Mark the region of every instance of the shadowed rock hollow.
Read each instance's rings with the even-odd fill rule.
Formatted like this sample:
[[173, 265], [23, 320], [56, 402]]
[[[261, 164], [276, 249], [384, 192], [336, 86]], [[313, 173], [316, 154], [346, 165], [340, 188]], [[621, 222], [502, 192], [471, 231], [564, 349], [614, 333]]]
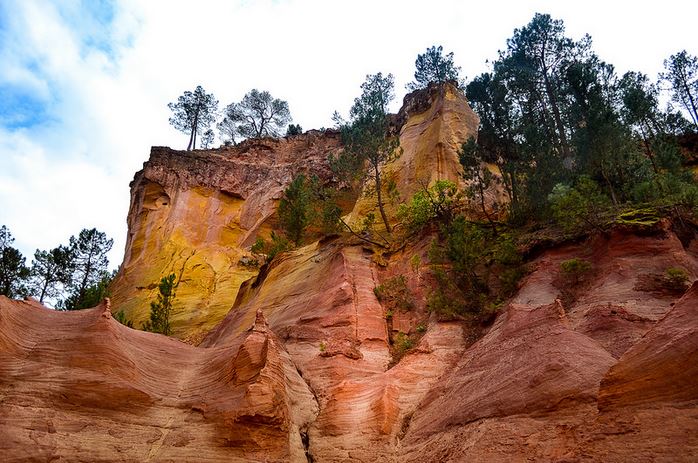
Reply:
[[[426, 256], [429, 240], [416, 241], [390, 256], [387, 269], [369, 251], [340, 237], [312, 243], [276, 258], [261, 274], [237, 264], [256, 235], [271, 228], [276, 200], [296, 172], [311, 172], [329, 178], [325, 157], [341, 148], [338, 134], [313, 132], [288, 139], [250, 141], [233, 148], [185, 153], [158, 147], [133, 181], [126, 259], [113, 289], [113, 302], [83, 311], [59, 314], [31, 301], [13, 301], [0, 297], [0, 453], [3, 461], [199, 461], [332, 462], [686, 461], [698, 461], [698, 285], [681, 294], [649, 290], [643, 282], [671, 266], [682, 266], [694, 281], [698, 272], [697, 241], [679, 240], [669, 223], [662, 222], [651, 233], [617, 229], [606, 235], [541, 251], [515, 295], [478, 339], [466, 335], [460, 322], [438, 322], [419, 301], [411, 312], [397, 313], [389, 320], [373, 289], [390, 275], [403, 274], [415, 295], [426, 295], [430, 284], [424, 264], [410, 264], [412, 255]], [[402, 196], [411, 196], [415, 179], [457, 178], [457, 146], [476, 130], [477, 119], [458, 90], [450, 86], [427, 89], [408, 98], [397, 118], [404, 155], [385, 171], [393, 172]], [[172, 271], [182, 275], [175, 320], [175, 335], [191, 343], [123, 327], [110, 316], [121, 309], [138, 322], [146, 317], [159, 277]], [[589, 278], [571, 298], [562, 298], [556, 285], [560, 262], [578, 256], [593, 263]], [[416, 332], [418, 325], [424, 333], [414, 347], [396, 362], [390, 331]], [[369, 209], [370, 200], [358, 201], [353, 214]]]

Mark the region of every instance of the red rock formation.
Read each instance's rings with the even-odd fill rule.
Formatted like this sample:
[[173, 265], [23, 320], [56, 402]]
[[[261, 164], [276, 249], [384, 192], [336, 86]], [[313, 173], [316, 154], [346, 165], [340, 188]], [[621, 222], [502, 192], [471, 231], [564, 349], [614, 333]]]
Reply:
[[107, 305], [84, 311], [63, 313], [0, 297], [0, 453], [3, 461], [52, 461], [62, 459], [73, 461], [250, 461], [305, 461], [301, 434], [317, 414], [317, 403], [279, 341], [267, 327], [263, 317], [235, 341], [220, 349], [195, 348], [166, 337], [129, 329], [112, 319]]
[[[126, 260], [114, 289], [113, 309], [107, 302], [92, 310], [56, 313], [33, 301], [17, 302], [0, 297], [0, 456], [2, 461], [282, 461], [304, 462], [461, 461], [698, 461], [698, 309], [698, 286], [681, 297], [656, 285], [668, 267], [682, 266], [694, 280], [698, 272], [696, 239], [684, 246], [666, 222], [642, 233], [619, 228], [606, 235], [540, 252], [516, 295], [477, 340], [457, 322], [438, 322], [423, 306], [430, 282], [424, 268], [430, 239], [410, 243], [392, 255], [380, 256], [342, 237], [314, 243], [279, 256], [259, 273], [237, 264], [254, 234], [268, 225], [277, 195], [297, 171], [325, 172], [324, 156], [340, 148], [336, 133], [312, 134], [287, 140], [250, 141], [230, 149], [185, 153], [158, 148], [133, 183]], [[453, 155], [475, 120], [461, 94], [449, 87], [421, 92], [396, 119], [406, 146], [399, 178], [406, 179], [401, 193], [409, 194], [410, 182], [427, 171], [445, 179], [456, 172]], [[126, 328], [111, 318], [111, 311], [125, 310], [130, 317], [144, 318], [158, 277], [175, 270], [181, 278], [175, 324], [179, 337], [203, 341], [197, 348], [175, 339]], [[380, 282], [401, 274], [417, 300], [414, 309], [393, 314], [391, 321], [373, 291]], [[560, 262], [574, 257], [590, 261], [592, 270], [573, 286], [561, 280]], [[390, 337], [397, 331], [413, 333], [426, 332], [398, 362]]]

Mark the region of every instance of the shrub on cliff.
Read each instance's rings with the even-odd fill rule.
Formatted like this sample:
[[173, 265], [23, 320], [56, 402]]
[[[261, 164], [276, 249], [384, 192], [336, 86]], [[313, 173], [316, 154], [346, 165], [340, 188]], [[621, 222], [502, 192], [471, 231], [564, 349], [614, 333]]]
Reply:
[[173, 302], [175, 298], [175, 291], [177, 286], [175, 273], [161, 279], [158, 288], [159, 292], [155, 301], [151, 302], [150, 316], [150, 320], [143, 324], [142, 330], [167, 335], [171, 334], [170, 320]]
[[415, 308], [415, 302], [411, 292], [407, 286], [407, 278], [403, 275], [398, 275], [389, 279], [374, 288], [374, 292], [378, 300], [385, 306], [388, 311], [400, 310], [405, 311]]
[[573, 258], [561, 262], [560, 267], [561, 275], [567, 285], [574, 286], [578, 285], [582, 280], [590, 271], [592, 267], [590, 262], [579, 258]]
[[401, 204], [398, 209], [397, 217], [402, 223], [408, 231], [413, 232], [419, 231], [432, 221], [444, 224], [451, 223], [461, 205], [462, 193], [453, 182], [445, 180], [438, 180], [429, 188], [422, 187], [420, 191], [416, 192], [409, 202]]
[[556, 185], [552, 192], [548, 197], [554, 217], [567, 231], [580, 231], [595, 230], [604, 232], [608, 221], [604, 214], [610, 206], [610, 202], [607, 196], [603, 194], [596, 183], [587, 176], [581, 176], [574, 187], [561, 184]]
[[681, 292], [685, 291], [689, 284], [690, 278], [687, 272], [683, 268], [677, 267], [666, 268], [665, 277], [664, 275], [665, 286], [670, 290], [676, 292]]
[[283, 229], [291, 240], [298, 246], [302, 239], [305, 231], [314, 219], [313, 200], [313, 193], [311, 190], [311, 181], [306, 178], [304, 174], [297, 175], [285, 190], [278, 207], [278, 212], [280, 224]]
[[291, 243], [284, 237], [272, 231], [268, 241], [259, 236], [257, 238], [251, 249], [252, 254], [263, 257], [266, 263], [270, 262], [279, 254], [292, 249]]

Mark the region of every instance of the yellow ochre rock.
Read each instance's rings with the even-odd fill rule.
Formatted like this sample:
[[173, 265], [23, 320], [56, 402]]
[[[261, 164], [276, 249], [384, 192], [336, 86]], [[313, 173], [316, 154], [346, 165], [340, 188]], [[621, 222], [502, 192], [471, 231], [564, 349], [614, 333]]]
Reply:
[[[403, 106], [394, 119], [399, 132], [401, 154], [382, 169], [384, 191], [389, 182], [395, 182], [396, 189], [399, 194], [399, 201], [386, 199], [386, 210], [394, 212], [398, 203], [408, 201], [422, 186], [427, 187], [437, 180], [449, 180], [459, 185], [463, 183], [460, 176], [461, 168], [458, 155], [461, 145], [471, 137], [476, 138], [479, 125], [479, 118], [470, 107], [462, 91], [450, 83], [433, 84], [424, 89], [417, 90], [405, 96]], [[357, 203], [349, 219], [355, 223], [368, 213], [372, 212], [379, 218], [375, 194], [363, 194]]]
[[241, 283], [255, 275], [259, 269], [240, 263], [258, 233], [267, 235], [272, 226], [277, 202], [285, 188], [297, 173], [315, 174], [326, 179], [330, 177], [327, 161], [328, 154], [338, 151], [340, 143], [338, 133], [331, 131], [311, 131], [303, 135], [279, 139], [261, 139], [249, 140], [235, 146], [211, 150], [177, 151], [162, 147], [154, 147], [149, 160], [131, 182], [131, 201], [128, 219], [128, 234], [124, 261], [111, 288], [112, 301], [138, 327], [149, 318], [150, 302], [156, 298], [158, 281], [164, 276], [175, 273], [178, 283], [172, 318], [173, 335], [195, 343], [227, 314], [235, 300]]

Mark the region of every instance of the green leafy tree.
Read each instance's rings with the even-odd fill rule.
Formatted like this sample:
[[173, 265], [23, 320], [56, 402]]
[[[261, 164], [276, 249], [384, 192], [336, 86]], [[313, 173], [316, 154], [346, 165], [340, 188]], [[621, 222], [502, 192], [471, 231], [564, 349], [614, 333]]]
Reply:
[[443, 47], [439, 45], [430, 47], [423, 54], [419, 54], [415, 62], [416, 69], [414, 75], [415, 80], [407, 85], [408, 90], [413, 91], [418, 89], [425, 88], [431, 83], [442, 83], [450, 81], [459, 82], [459, 75], [461, 68], [455, 65], [453, 61], [453, 52], [443, 55]]
[[150, 320], [143, 325], [142, 330], [163, 334], [167, 336], [171, 335], [171, 326], [170, 321], [173, 303], [177, 286], [175, 273], [161, 279], [158, 286], [159, 291], [157, 296], [156, 301], [151, 302], [150, 316]]
[[499, 169], [503, 185], [508, 198], [509, 217], [514, 220], [524, 212], [526, 199], [525, 191], [525, 175], [533, 163], [530, 154], [522, 146], [523, 132], [521, 128], [520, 112], [515, 105], [503, 78], [500, 74], [485, 73], [472, 80], [466, 87], [466, 96], [480, 118], [480, 128], [477, 141], [468, 142], [463, 148], [463, 154], [469, 157], [460, 160], [477, 167], [484, 162], [495, 163]]
[[565, 36], [564, 22], [552, 18], [546, 14], [536, 14], [530, 23], [522, 28], [515, 30], [513, 37], [507, 40], [507, 49], [501, 53], [499, 61], [495, 65], [495, 70], [507, 76], [510, 88], [521, 98], [525, 99], [529, 108], [535, 108], [539, 121], [555, 143], [557, 150], [569, 165], [571, 158], [568, 131], [564, 118], [564, 106], [565, 100], [563, 92], [565, 72], [570, 64], [583, 58], [590, 48], [591, 40], [588, 36], [577, 42]]
[[581, 176], [573, 188], [563, 184], [558, 184], [550, 195], [549, 199], [554, 216], [567, 231], [585, 231], [594, 230], [605, 232], [606, 219], [604, 215], [610, 205], [610, 201], [599, 188], [597, 183], [587, 176]]
[[10, 298], [14, 298], [22, 296], [26, 293], [25, 283], [30, 271], [25, 264], [25, 260], [20, 251], [10, 245], [15, 241], [9, 230], [4, 224], [0, 229], [0, 294]]
[[689, 114], [696, 129], [698, 129], [698, 58], [687, 53], [688, 51], [684, 50], [680, 52], [670, 56], [670, 58], [664, 61], [665, 72], [660, 75], [661, 79], [670, 85], [673, 100], [682, 106]]
[[218, 106], [218, 102], [212, 94], [208, 94], [201, 86], [197, 86], [194, 92], [186, 91], [178, 98], [177, 102], [172, 102], [168, 104], [168, 108], [173, 112], [173, 116], [169, 120], [170, 124], [178, 130], [190, 135], [187, 150], [196, 149], [196, 143], [197, 135], [206, 131], [216, 119]]
[[232, 103], [226, 107], [224, 123], [227, 119], [226, 131], [228, 126], [234, 127], [235, 132], [244, 138], [277, 137], [281, 136], [286, 126], [291, 120], [291, 116], [287, 102], [274, 97], [267, 91], [260, 91], [252, 88], [239, 103]]
[[71, 254], [70, 249], [62, 245], [48, 251], [36, 250], [30, 271], [29, 289], [31, 294], [37, 297], [42, 304], [46, 298], [55, 299], [60, 297], [65, 286], [70, 284], [73, 270], [73, 260]]
[[313, 202], [313, 194], [311, 190], [311, 182], [302, 174], [296, 176], [284, 192], [278, 207], [278, 213], [281, 226], [284, 230], [289, 238], [294, 242], [296, 246], [299, 245], [303, 237], [304, 232], [311, 223], [314, 217]]
[[345, 149], [338, 159], [333, 161], [333, 167], [337, 170], [341, 171], [341, 175], [357, 176], [362, 179], [368, 177], [372, 178], [373, 188], [377, 198], [377, 204], [385, 229], [390, 233], [391, 227], [385, 211], [383, 195], [383, 183], [381, 175], [382, 167], [398, 155], [399, 139], [389, 135], [388, 130], [389, 123], [387, 115], [388, 104], [394, 97], [394, 79], [391, 73], [384, 77], [382, 73], [367, 75], [365, 81], [361, 86], [362, 92], [361, 96], [356, 98], [350, 112], [350, 122], [341, 125], [342, 137]]
[[95, 302], [99, 303], [104, 294], [110, 280], [110, 274], [107, 269], [109, 264], [107, 254], [112, 248], [113, 240], [108, 238], [105, 233], [94, 229], [83, 229], [77, 237], [71, 235], [69, 249], [72, 260], [73, 275], [69, 285], [70, 295], [61, 306], [66, 310], [74, 310], [91, 307]]

